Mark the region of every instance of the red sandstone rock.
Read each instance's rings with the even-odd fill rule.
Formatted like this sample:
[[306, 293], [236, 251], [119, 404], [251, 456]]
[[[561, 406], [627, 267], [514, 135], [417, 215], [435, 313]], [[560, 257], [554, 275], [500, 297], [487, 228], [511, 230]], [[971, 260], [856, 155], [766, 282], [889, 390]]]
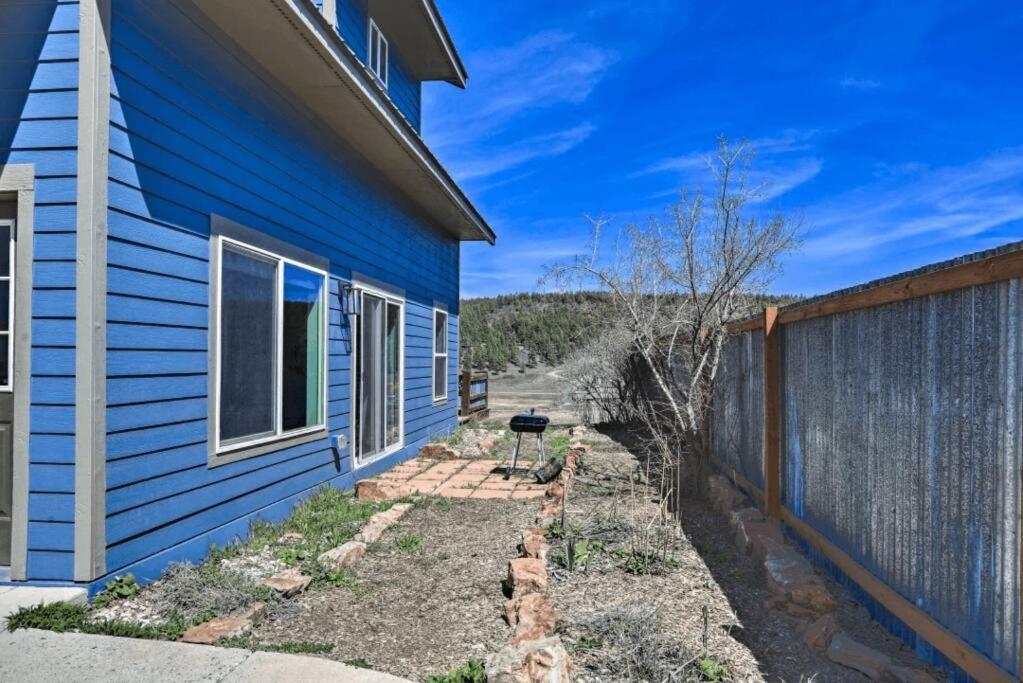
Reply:
[[531, 528], [523, 531], [521, 549], [524, 556], [538, 559], [545, 562], [549, 548], [549, 544], [547, 543], [545, 531], [540, 528]]
[[797, 588], [809, 584], [816, 583], [817, 580], [809, 563], [797, 552], [784, 546], [771, 549], [767, 554], [764, 564], [767, 575], [768, 587], [778, 595], [787, 595]]
[[409, 496], [414, 492], [411, 486], [403, 484], [393, 484], [387, 483], [377, 480], [363, 480], [356, 483], [356, 497], [362, 500], [375, 501], [381, 501], [392, 500]]
[[548, 585], [545, 562], [535, 558], [517, 558], [509, 561], [508, 578], [508, 583], [512, 590], [513, 597], [520, 597], [529, 593], [546, 594]]
[[828, 658], [839, 664], [858, 671], [874, 680], [882, 680], [892, 663], [890, 657], [857, 642], [845, 634], [840, 632], [833, 636], [831, 643], [827, 651]]
[[838, 622], [834, 615], [829, 613], [820, 617], [809, 626], [802, 634], [804, 642], [812, 649], [819, 652], [823, 652], [827, 650], [831, 643], [832, 639], [839, 629]]
[[792, 590], [789, 598], [793, 604], [810, 609], [818, 614], [822, 614], [835, 611], [838, 605], [833, 595], [824, 587], [820, 585], [811, 584], [811, 585], [800, 586]]
[[296, 568], [291, 568], [278, 573], [268, 579], [264, 579], [261, 583], [286, 597], [291, 597], [300, 593], [306, 590], [312, 581], [312, 577], [301, 574], [300, 570]]
[[525, 641], [541, 639], [553, 634], [557, 626], [559, 617], [547, 598], [538, 593], [531, 593], [512, 599], [506, 607], [506, 616], [509, 620], [509, 624], [515, 626], [516, 630], [511, 643], [517, 645]]
[[350, 541], [342, 545], [327, 551], [320, 555], [318, 559], [325, 566], [336, 572], [353, 566], [357, 561], [363, 557], [367, 550], [367, 546], [364, 542], [358, 541]]
[[199, 644], [213, 644], [223, 638], [242, 636], [250, 631], [253, 623], [266, 607], [263, 603], [257, 603], [246, 610], [227, 617], [216, 618], [188, 629], [179, 640], [184, 642]]
[[770, 551], [786, 547], [781, 530], [777, 524], [766, 521], [748, 521], [737, 524], [735, 539], [737, 548], [742, 552], [749, 554], [758, 560], [765, 559]]
[[564, 491], [564, 486], [556, 481], [554, 481], [547, 485], [545, 496], [548, 498], [557, 499], [563, 498], [565, 490]]
[[485, 663], [488, 683], [569, 683], [572, 669], [571, 662], [559, 638], [554, 637], [540, 640], [532, 640], [509, 646], [489, 657]]
[[439, 460], [448, 460], [457, 458], [458, 454], [448, 445], [440, 443], [431, 443], [422, 447], [419, 452], [419, 456], [426, 459]]

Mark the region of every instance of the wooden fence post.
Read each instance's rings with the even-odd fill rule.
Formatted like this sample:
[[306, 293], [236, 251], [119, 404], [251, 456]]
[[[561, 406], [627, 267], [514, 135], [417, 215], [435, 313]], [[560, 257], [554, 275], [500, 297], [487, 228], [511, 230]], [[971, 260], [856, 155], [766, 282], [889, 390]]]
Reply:
[[778, 321], [778, 307], [765, 307], [764, 314], [764, 476], [765, 512], [770, 519], [777, 520], [781, 518], [780, 484], [781, 480], [781, 433], [780, 429], [781, 409], [781, 366], [780, 325]]

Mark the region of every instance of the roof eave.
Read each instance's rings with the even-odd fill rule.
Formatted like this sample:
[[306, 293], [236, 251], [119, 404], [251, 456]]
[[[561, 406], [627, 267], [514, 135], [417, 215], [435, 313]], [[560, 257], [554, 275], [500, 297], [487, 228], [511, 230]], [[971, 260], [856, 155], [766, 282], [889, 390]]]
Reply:
[[[196, 5], [258, 63], [285, 85], [344, 140], [354, 147], [445, 230], [461, 241], [496, 241], [496, 235], [472, 203], [428, 148], [418, 133], [370, 76], [351, 50], [310, 0], [196, 0]], [[289, 60], [280, 60], [281, 53], [289, 54]]]

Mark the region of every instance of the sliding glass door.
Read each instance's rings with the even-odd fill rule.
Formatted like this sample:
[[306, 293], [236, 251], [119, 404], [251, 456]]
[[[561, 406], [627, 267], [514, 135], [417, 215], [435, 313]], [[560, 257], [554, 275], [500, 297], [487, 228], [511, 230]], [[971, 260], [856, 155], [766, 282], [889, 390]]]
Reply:
[[361, 301], [353, 328], [355, 343], [354, 382], [354, 424], [356, 457], [362, 462], [392, 451], [400, 447], [403, 437], [402, 379], [403, 341], [402, 323], [404, 302], [383, 294], [362, 291], [357, 294]]

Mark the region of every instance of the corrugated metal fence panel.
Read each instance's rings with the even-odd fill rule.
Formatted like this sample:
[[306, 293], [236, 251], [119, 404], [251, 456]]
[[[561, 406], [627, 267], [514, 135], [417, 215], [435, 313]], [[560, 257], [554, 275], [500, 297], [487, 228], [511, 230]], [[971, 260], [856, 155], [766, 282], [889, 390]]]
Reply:
[[717, 460], [734, 469], [759, 488], [763, 489], [763, 438], [764, 412], [763, 373], [764, 335], [760, 329], [735, 335], [726, 340], [715, 390], [712, 431], [713, 449]]
[[783, 501], [786, 506], [897, 591], [1008, 671], [1019, 675], [1021, 466], [1023, 405], [1023, 284], [1016, 280], [790, 324], [782, 328], [783, 384]]

